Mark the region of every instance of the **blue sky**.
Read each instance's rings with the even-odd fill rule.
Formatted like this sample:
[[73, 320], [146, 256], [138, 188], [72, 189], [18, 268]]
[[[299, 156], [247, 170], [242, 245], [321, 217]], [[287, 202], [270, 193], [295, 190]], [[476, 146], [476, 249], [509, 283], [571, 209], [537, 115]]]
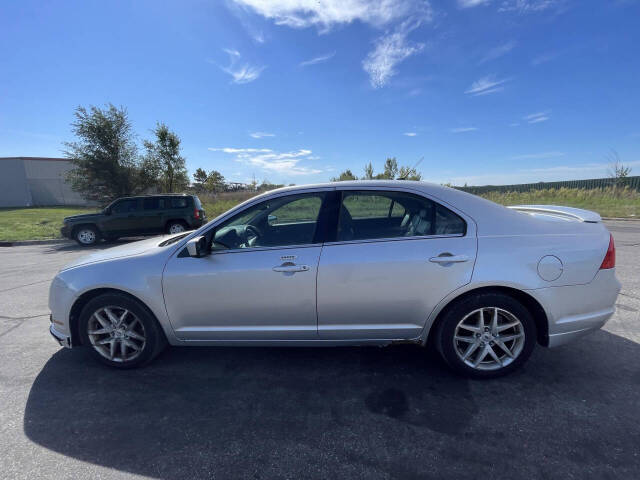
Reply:
[[367, 161], [379, 169], [387, 156], [396, 156], [401, 164], [413, 165], [424, 156], [419, 168], [426, 180], [459, 184], [511, 183], [606, 176], [607, 154], [613, 149], [640, 175], [640, 2], [633, 0], [380, 0], [376, 2], [357, 0], [95, 1], [21, 1], [0, 4], [0, 156], [61, 156], [61, 142], [72, 139], [69, 126], [76, 105], [125, 105], [141, 142], [158, 121], [163, 121], [181, 136], [188, 168], [218, 169], [230, 181], [264, 180], [299, 184], [326, 180], [348, 167], [360, 176]]

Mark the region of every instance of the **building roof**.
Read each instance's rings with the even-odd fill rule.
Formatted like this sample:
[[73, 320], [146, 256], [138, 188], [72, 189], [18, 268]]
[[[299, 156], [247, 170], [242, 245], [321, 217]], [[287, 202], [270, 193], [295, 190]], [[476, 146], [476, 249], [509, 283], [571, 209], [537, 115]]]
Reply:
[[66, 158], [52, 157], [0, 157], [0, 160], [29, 160], [46, 161], [50, 161], [69, 162], [70, 160]]

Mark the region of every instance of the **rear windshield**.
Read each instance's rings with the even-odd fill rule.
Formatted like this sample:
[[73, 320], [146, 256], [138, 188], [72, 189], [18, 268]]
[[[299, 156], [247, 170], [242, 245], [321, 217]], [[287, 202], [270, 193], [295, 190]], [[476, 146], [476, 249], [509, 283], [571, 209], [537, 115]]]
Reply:
[[202, 205], [200, 199], [196, 196], [194, 196], [193, 199], [194, 199], [195, 207], [200, 210], [202, 210]]

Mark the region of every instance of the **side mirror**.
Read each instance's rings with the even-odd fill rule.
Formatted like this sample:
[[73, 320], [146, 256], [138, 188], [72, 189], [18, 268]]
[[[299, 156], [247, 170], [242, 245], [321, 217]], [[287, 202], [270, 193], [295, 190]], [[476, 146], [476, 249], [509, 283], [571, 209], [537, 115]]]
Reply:
[[107, 207], [103, 211], [104, 214], [108, 216], [109, 215], [111, 215], [111, 209]]
[[267, 221], [269, 225], [272, 225], [276, 223], [278, 218], [276, 215], [269, 214], [267, 218]]
[[189, 240], [186, 245], [187, 251], [190, 257], [199, 258], [204, 256], [208, 254], [207, 241], [206, 236], [200, 236]]

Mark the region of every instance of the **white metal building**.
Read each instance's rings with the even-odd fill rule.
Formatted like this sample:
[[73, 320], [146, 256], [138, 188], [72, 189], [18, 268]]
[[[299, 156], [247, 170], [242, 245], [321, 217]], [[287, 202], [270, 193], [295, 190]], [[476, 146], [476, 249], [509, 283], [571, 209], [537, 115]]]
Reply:
[[85, 205], [89, 204], [80, 195], [72, 190], [70, 185], [66, 180], [66, 173], [73, 167], [69, 160], [61, 158], [29, 157], [0, 157], [0, 207], [50, 206], [73, 205]]

